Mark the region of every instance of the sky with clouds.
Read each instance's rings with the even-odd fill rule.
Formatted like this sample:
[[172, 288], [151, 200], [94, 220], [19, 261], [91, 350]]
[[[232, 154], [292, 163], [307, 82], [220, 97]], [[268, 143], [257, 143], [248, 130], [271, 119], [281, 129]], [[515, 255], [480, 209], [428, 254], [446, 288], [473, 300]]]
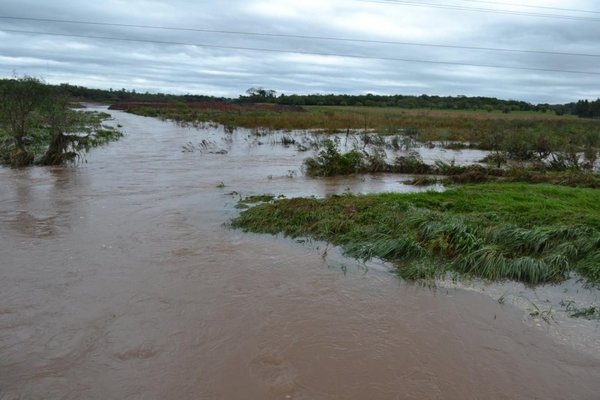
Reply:
[[[16, 74], [40, 77], [50, 83], [69, 83], [97, 88], [123, 88], [154, 92], [206, 94], [220, 96], [236, 97], [250, 87], [263, 87], [283, 93], [411, 94], [489, 96], [535, 102], [559, 103], [600, 97], [600, 5], [597, 1], [577, 0], [518, 1], [514, 0], [477, 1], [471, 0], [257, 0], [201, 1], [109, 0], [93, 2], [58, 0], [1, 0], [0, 11], [0, 17], [0, 78]], [[525, 52], [457, 48], [453, 46], [521, 50]], [[122, 25], [143, 25], [170, 29], [142, 28]], [[65, 23], [66, 20], [103, 24]], [[542, 70], [576, 71], [584, 74]], [[47, 21], [14, 18], [43, 19]]]

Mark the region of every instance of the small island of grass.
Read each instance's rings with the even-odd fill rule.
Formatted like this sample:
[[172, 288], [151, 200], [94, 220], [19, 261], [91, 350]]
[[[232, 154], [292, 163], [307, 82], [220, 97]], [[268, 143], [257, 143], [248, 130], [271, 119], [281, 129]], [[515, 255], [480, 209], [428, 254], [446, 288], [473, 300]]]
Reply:
[[233, 222], [233, 226], [248, 231], [273, 234], [282, 233], [291, 237], [308, 237], [341, 246], [347, 255], [362, 259], [379, 258], [393, 263], [399, 275], [410, 280], [431, 279], [453, 273], [493, 280], [511, 279], [531, 284], [554, 283], [565, 279], [572, 273], [577, 273], [592, 283], [600, 282], [600, 191], [586, 188], [576, 188], [544, 184], [489, 183], [456, 187], [441, 193], [381, 194], [332, 196], [324, 199], [302, 198], [276, 200], [257, 205], [244, 211]]

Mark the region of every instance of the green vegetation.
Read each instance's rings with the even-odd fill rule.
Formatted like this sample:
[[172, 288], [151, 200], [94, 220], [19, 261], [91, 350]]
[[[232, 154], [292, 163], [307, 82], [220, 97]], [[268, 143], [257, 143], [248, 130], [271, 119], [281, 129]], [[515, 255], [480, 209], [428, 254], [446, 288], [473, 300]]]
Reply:
[[600, 118], [600, 99], [594, 100], [596, 101], [581, 100], [571, 106], [570, 113], [574, 114], [582, 118]]
[[275, 199], [275, 196], [271, 195], [253, 195], [242, 198], [239, 201], [236, 205], [236, 208], [241, 209], [246, 209], [250, 207], [250, 205], [261, 203], [269, 202]]
[[330, 140], [324, 141], [324, 148], [315, 158], [307, 158], [304, 162], [308, 176], [329, 176], [350, 174], [364, 172], [368, 169], [365, 160], [366, 154], [355, 149], [345, 153], [340, 153], [337, 149], [336, 144]]
[[216, 122], [224, 125], [251, 128], [266, 128], [276, 130], [314, 129], [329, 132], [344, 132], [348, 129], [355, 130], [373, 130], [383, 134], [397, 134], [409, 129], [418, 132], [420, 141], [436, 140], [479, 141], [492, 132], [528, 132], [534, 130], [549, 130], [559, 133], [567, 133], [573, 129], [577, 131], [592, 127], [598, 128], [598, 121], [577, 119], [571, 116], [555, 116], [550, 114], [530, 112], [509, 114], [497, 113], [485, 113], [466, 110], [462, 111], [344, 106], [314, 107], [303, 107], [308, 112], [286, 111], [282, 112], [263, 110], [245, 112], [212, 108], [198, 109], [181, 104], [176, 107], [154, 107], [150, 104], [141, 104], [130, 111], [141, 115], [152, 116], [186, 122]]
[[276, 234], [281, 232], [290, 237], [309, 237], [342, 246], [347, 254], [361, 259], [380, 258], [394, 263], [399, 274], [408, 279], [429, 279], [452, 272], [494, 280], [509, 279], [535, 284], [562, 281], [574, 270], [592, 282], [600, 282], [600, 192], [596, 190], [545, 185], [507, 184], [464, 185], [441, 193], [385, 194], [357, 196], [334, 196], [323, 199], [285, 199], [258, 205], [244, 211], [233, 222], [233, 226], [248, 231]]
[[69, 101], [66, 95], [54, 87], [46, 85], [37, 79], [29, 77], [0, 81], [0, 163], [17, 167], [29, 166], [35, 163], [43, 165], [58, 165], [73, 161], [93, 147], [105, 144], [122, 136], [120, 132], [111, 127], [102, 125], [103, 121], [110, 117], [108, 114], [76, 111], [69, 108]]
[[[374, 132], [381, 135], [392, 136], [396, 135], [409, 136], [422, 143], [437, 141], [448, 147], [455, 147], [457, 143], [467, 143], [469, 147], [501, 153], [507, 159], [527, 161], [543, 158], [560, 150], [563, 154], [555, 159], [558, 164], [579, 164], [577, 153], [584, 152], [594, 162], [600, 145], [600, 121], [592, 119], [581, 119], [570, 116], [558, 116], [535, 112], [509, 114], [468, 111], [447, 111], [411, 110], [395, 108], [361, 107], [306, 107], [307, 112], [267, 110], [262, 109], [243, 111], [236, 109], [195, 108], [184, 105], [177, 107], [154, 107], [147, 105], [139, 105], [128, 110], [140, 115], [171, 119], [184, 123], [218, 123], [223, 125], [257, 129], [284, 130], [316, 130], [328, 133], [347, 133], [351, 131]], [[582, 167], [592, 164], [588, 161]]]
[[[472, 164], [468, 165], [457, 165], [452, 162], [437, 161], [432, 166], [423, 162], [418, 152], [409, 150], [415, 145], [410, 143], [410, 138], [394, 136], [391, 140], [375, 135], [361, 135], [362, 146], [355, 142], [352, 150], [345, 152], [338, 151], [339, 140], [326, 139], [312, 144], [321, 149], [314, 157], [305, 158], [304, 163], [307, 176], [330, 176], [359, 173], [372, 173], [381, 172], [419, 175], [410, 182], [415, 185], [428, 185], [436, 183], [452, 184], [457, 183], [477, 183], [494, 181], [507, 182], [551, 183], [570, 186], [600, 188], [600, 175], [592, 169], [598, 150], [594, 149], [592, 154], [585, 154], [581, 162], [577, 153], [570, 154], [561, 150], [557, 150], [541, 158], [533, 157], [533, 161], [525, 162], [519, 161], [503, 167], [507, 162], [508, 155], [504, 152], [492, 152], [481, 161], [489, 165]], [[404, 150], [389, 161], [386, 149]]]
[[576, 306], [574, 301], [570, 300], [563, 300], [560, 304], [565, 310], [571, 318], [579, 318], [591, 320], [600, 320], [600, 307], [593, 305], [585, 307], [580, 308]]
[[534, 104], [523, 101], [498, 99], [492, 97], [470, 96], [402, 95], [382, 95], [366, 94], [362, 95], [324, 94], [291, 95], [279, 94], [276, 91], [260, 87], [254, 87], [247, 90], [245, 95], [241, 95], [236, 99], [193, 94], [177, 95], [161, 93], [139, 92], [123, 88], [106, 90], [89, 88], [67, 84], [62, 84], [56, 87], [73, 99], [84, 101], [90, 101], [114, 104], [120, 102], [154, 102], [169, 103], [173, 105], [184, 105], [199, 102], [222, 102], [230, 104], [241, 104], [264, 103], [293, 106], [337, 106], [415, 109], [440, 110], [475, 110], [482, 113], [552, 113], [558, 115], [570, 114], [585, 118], [600, 118], [600, 99], [594, 101], [582, 100], [577, 102], [562, 104]]
[[[429, 176], [420, 176], [415, 178], [407, 183], [419, 186], [429, 185], [437, 183], [446, 184], [457, 184], [491, 182], [518, 182], [535, 184], [544, 183], [574, 187], [591, 188], [600, 189], [600, 175], [587, 171], [580, 171], [574, 170], [560, 171], [537, 170], [530, 168], [516, 166], [501, 170], [475, 165], [454, 167], [450, 173], [443, 177], [437, 178]], [[441, 173], [438, 167], [441, 163], [437, 163], [435, 168], [432, 173]]]
[[284, 95], [276, 96], [273, 91], [263, 89], [259, 90], [254, 88], [247, 91], [248, 97], [242, 96], [237, 100], [241, 102], [248, 101], [253, 102], [264, 101], [278, 104], [308, 106], [341, 106], [394, 107], [409, 109], [464, 110], [478, 110], [488, 112], [498, 110], [506, 112], [517, 111], [538, 111], [545, 112], [554, 109], [548, 104], [534, 105], [523, 101], [511, 100], [504, 100], [488, 97], [446, 96], [437, 96], [423, 95], [419, 96], [409, 95], [376, 95], [372, 94], [356, 95], [313, 94], [305, 95]]
[[[281, 94], [277, 95], [276, 91], [259, 87], [254, 87], [247, 90], [245, 95], [241, 95], [236, 99], [191, 94], [181, 95], [175, 95], [160, 93], [138, 92], [134, 90], [126, 90], [125, 88], [104, 90], [87, 88], [68, 84], [61, 84], [60, 89], [72, 98], [88, 101], [103, 102], [112, 104], [123, 101], [146, 102], [164, 102], [176, 104], [186, 104], [198, 102], [217, 101], [240, 104], [257, 103], [265, 103], [298, 106], [340, 106], [395, 107], [407, 109], [460, 110], [478, 110], [484, 112], [553, 112], [561, 114], [575, 114], [576, 103], [571, 103], [559, 105], [541, 104], [535, 105], [527, 102], [515, 100], [505, 100], [488, 97], [409, 95], [375, 95], [371, 94], [357, 95], [343, 95], [327, 94], [289, 95]], [[579, 106], [580, 110], [585, 108], [585, 104]]]
[[[407, 135], [422, 143], [438, 141], [448, 148], [469, 147], [496, 152], [489, 160], [498, 167], [509, 160], [534, 161], [550, 157], [558, 168], [591, 169], [597, 158], [600, 141], [600, 99], [595, 101], [583, 100], [578, 102], [559, 105], [540, 104], [536, 105], [527, 102], [483, 97], [449, 96], [361, 95], [335, 95], [331, 94], [287, 95], [259, 87], [250, 89], [236, 100], [199, 95], [176, 95], [141, 93], [135, 91], [90, 89], [66, 84], [58, 86], [42, 85], [43, 91], [63, 94], [72, 100], [99, 101], [116, 104], [116, 108], [142, 115], [174, 120], [197, 125], [219, 123], [231, 130], [242, 127], [258, 130], [316, 130], [328, 133], [373, 132], [383, 135]], [[18, 156], [30, 163], [31, 155], [20, 150]], [[0, 80], [0, 87], [10, 85], [16, 80]], [[17, 143], [23, 134], [19, 133], [15, 136]], [[579, 153], [585, 154], [585, 160], [581, 161]], [[30, 93], [37, 88], [28, 88]]]
[[252, 195], [246, 197], [239, 201], [244, 203], [253, 204], [272, 201], [275, 197], [274, 195]]

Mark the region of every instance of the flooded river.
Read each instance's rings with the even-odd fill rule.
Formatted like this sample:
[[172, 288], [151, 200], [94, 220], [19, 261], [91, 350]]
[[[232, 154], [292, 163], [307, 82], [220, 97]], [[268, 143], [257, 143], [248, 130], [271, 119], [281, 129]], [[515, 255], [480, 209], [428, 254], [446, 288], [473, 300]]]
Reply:
[[[218, 129], [199, 130], [115, 111], [113, 115], [126, 135], [121, 141], [88, 154], [88, 163], [75, 168], [0, 169], [0, 399], [514, 399], [597, 399], [600, 388], [600, 357], [554, 341], [544, 330], [523, 322], [523, 311], [482, 294], [458, 289], [432, 289], [403, 282], [382, 268], [362, 266], [318, 245], [230, 230], [225, 223], [238, 213], [234, 207], [240, 195], [264, 193], [320, 196], [331, 193], [411, 190], [391, 175], [308, 180], [297, 170], [307, 153], [255, 141], [242, 130], [225, 137]], [[228, 154], [180, 150], [187, 142], [199, 143], [203, 140]]]

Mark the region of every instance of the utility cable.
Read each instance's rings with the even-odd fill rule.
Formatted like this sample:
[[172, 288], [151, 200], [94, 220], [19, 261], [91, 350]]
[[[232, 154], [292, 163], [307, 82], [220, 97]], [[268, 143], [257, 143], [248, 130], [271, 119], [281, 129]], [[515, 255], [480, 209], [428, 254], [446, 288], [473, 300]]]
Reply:
[[496, 5], [500, 5], [525, 8], [536, 9], [550, 10], [571, 12], [584, 13], [596, 14], [600, 14], [600, 11], [565, 8], [545, 6], [537, 6], [525, 4], [521, 4], [515, 3], [494, 1], [476, 0], [457, 0], [455, 1], [474, 3], [478, 3]]
[[600, 54], [586, 53], [562, 52], [525, 49], [518, 49], [486, 47], [440, 44], [412, 42], [348, 38], [340, 37], [288, 34], [222, 30], [179, 27], [116, 23], [76, 20], [7, 16], [0, 15], [0, 19], [27, 21], [60, 23], [120, 27], [163, 30], [210, 33], [234, 35], [262, 37], [272, 37], [313, 40], [364, 43], [375, 44], [398, 45], [457, 49], [491, 51], [496, 52], [505, 52], [539, 54], [565, 56], [570, 56], [591, 57], [600, 58]]
[[541, 72], [551, 72], [590, 75], [600, 75], [600, 72], [546, 68], [509, 66], [505, 65], [481, 64], [431, 60], [400, 58], [358, 55], [328, 52], [315, 52], [292, 50], [264, 48], [237, 46], [230, 46], [201, 43], [193, 43], [144, 39], [122, 38], [91, 35], [80, 35], [50, 32], [31, 31], [25, 30], [1, 29], [0, 31], [25, 34], [55, 36], [118, 41], [173, 45], [193, 46], [205, 48], [223, 49], [264, 52], [309, 55], [375, 60], [416, 63], [458, 66], [476, 67]]
[[472, 7], [453, 5], [449, 5], [434, 3], [427, 3], [410, 1], [390, 0], [353, 0], [359, 2], [403, 6], [421, 7], [452, 10], [459, 11], [464, 11], [485, 13], [524, 16], [532, 17], [549, 18], [593, 22], [600, 22], [600, 18], [567, 15], [561, 14], [552, 14], [505, 10], [486, 8]]

